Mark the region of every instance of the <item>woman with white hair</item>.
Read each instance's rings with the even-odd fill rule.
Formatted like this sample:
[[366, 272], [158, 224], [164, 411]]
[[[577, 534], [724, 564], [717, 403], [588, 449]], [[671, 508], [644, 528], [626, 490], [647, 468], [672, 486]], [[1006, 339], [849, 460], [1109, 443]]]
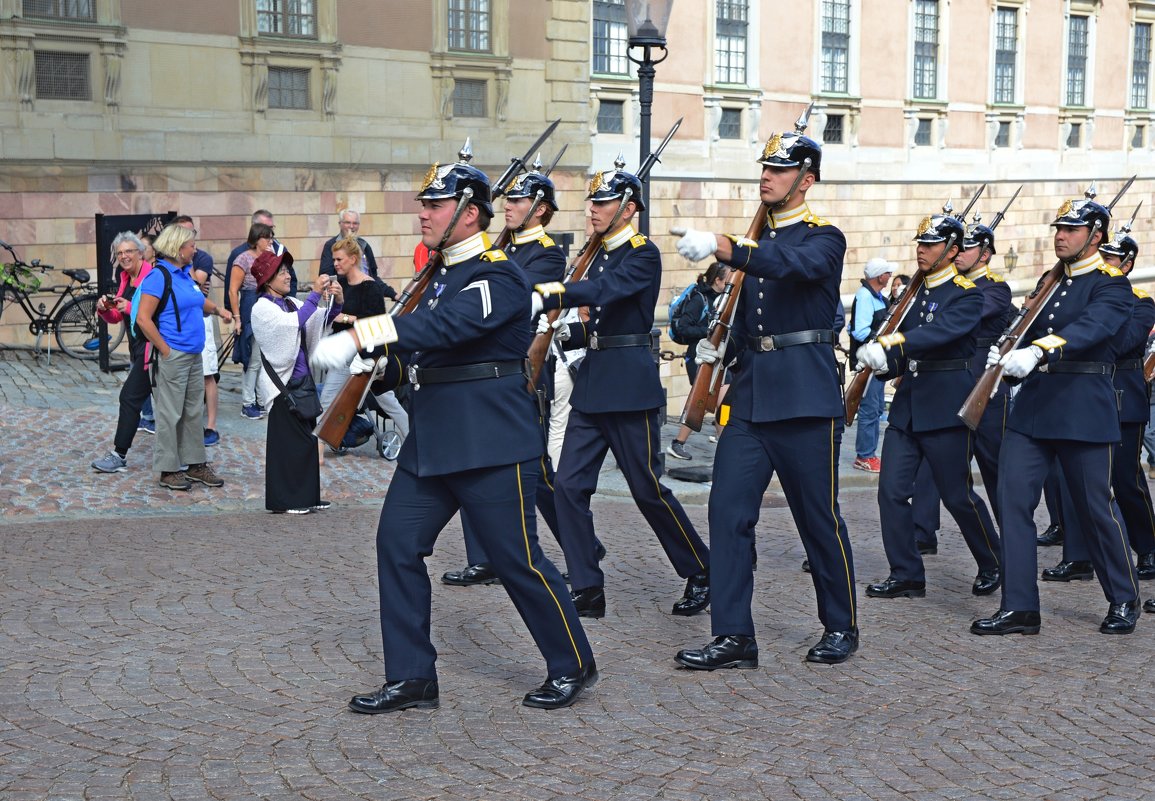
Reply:
[[[145, 364], [145, 339], [130, 325], [129, 333], [130, 367], [119, 396], [119, 414], [113, 450], [92, 462], [91, 467], [100, 473], [117, 473], [127, 470], [127, 455], [139, 425], [142, 408], [151, 394], [151, 386]], [[111, 260], [119, 269], [119, 283], [115, 294], [100, 296], [96, 306], [97, 313], [111, 326], [132, 318], [132, 296], [153, 266], [144, 259], [145, 247], [142, 239], [132, 232], [121, 232], [115, 237], [111, 246]]]

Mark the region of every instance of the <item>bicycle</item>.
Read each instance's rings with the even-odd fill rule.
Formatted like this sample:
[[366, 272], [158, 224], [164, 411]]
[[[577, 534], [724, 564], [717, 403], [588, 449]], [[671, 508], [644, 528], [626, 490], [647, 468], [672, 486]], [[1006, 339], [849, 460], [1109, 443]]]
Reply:
[[[29, 330], [36, 338], [35, 348], [39, 352], [42, 337], [53, 333], [60, 349], [73, 358], [92, 359], [98, 357], [100, 339], [96, 305], [101, 294], [92, 286], [89, 271], [82, 269], [65, 269], [60, 272], [71, 280], [68, 284], [43, 287], [36, 272], [43, 274], [55, 268], [34, 259], [29, 263], [20, 259], [10, 245], [0, 240], [0, 246], [11, 254], [13, 261], [0, 266], [0, 314], [2, 314], [5, 300], [17, 304], [29, 320]], [[119, 345], [125, 336], [126, 328], [123, 322], [108, 326], [108, 347], [111, 352]], [[59, 296], [50, 309], [45, 302], [35, 303], [32, 297], [45, 294]]]

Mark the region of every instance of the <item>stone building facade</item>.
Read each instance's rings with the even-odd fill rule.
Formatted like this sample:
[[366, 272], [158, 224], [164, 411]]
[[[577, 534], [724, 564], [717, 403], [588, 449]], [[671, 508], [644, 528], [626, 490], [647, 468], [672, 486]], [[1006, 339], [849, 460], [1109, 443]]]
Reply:
[[[607, 169], [620, 150], [632, 168], [638, 163], [638, 86], [628, 59], [621, 0], [218, 0], [0, 0], [0, 237], [25, 256], [63, 267], [95, 266], [93, 214], [181, 211], [197, 218], [201, 245], [221, 263], [258, 207], [276, 212], [278, 235], [298, 257], [303, 274], [315, 274], [320, 243], [336, 232], [336, 214], [347, 207], [362, 211], [361, 233], [388, 262], [383, 271], [394, 285], [412, 275], [411, 253], [418, 237], [412, 194], [431, 162], [448, 162], [471, 136], [476, 164], [496, 176], [554, 118], [562, 121], [541, 155], [548, 162], [563, 144], [570, 146], [556, 172], [563, 210], [552, 227], [584, 239], [583, 187], [594, 169]], [[853, 293], [864, 260], [878, 254], [912, 268], [911, 237], [919, 219], [952, 198], [958, 208], [980, 183], [990, 183], [979, 208], [988, 220], [1022, 183], [1026, 187], [1002, 226], [996, 267], [1023, 281], [1050, 264], [1050, 219], [1063, 198], [1079, 196], [1093, 179], [1106, 199], [1130, 174], [1140, 175], [1120, 211], [1147, 200], [1134, 235], [1146, 247], [1155, 161], [1155, 114], [1149, 84], [1155, 0], [810, 0], [789, 4], [755, 0], [675, 0], [668, 38], [669, 58], [658, 65], [653, 115], [654, 142], [679, 116], [685, 122], [652, 177], [651, 232], [667, 254], [665, 281], [670, 298], [697, 273], [674, 253], [668, 227], [679, 224], [742, 232], [755, 206], [758, 151], [770, 132], [788, 129], [808, 103], [816, 104], [808, 133], [825, 141], [822, 182], [811, 194], [813, 210], [842, 226], [849, 243], [843, 291]], [[0, 342], [27, 342], [23, 317], [7, 309], [0, 319]], [[666, 363], [673, 400], [686, 390], [679, 366]]]

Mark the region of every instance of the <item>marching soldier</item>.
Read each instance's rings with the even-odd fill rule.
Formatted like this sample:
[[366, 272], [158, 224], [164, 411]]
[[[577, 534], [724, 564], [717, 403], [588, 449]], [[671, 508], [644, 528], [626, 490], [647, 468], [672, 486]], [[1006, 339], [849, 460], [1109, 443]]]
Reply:
[[752, 615], [754, 533], [764, 493], [772, 476], [777, 472], [806, 552], [825, 634], [806, 654], [807, 661], [832, 664], [846, 661], [859, 645], [852, 550], [838, 502], [838, 456], [841, 442], [843, 409], [832, 327], [840, 302], [839, 290], [846, 245], [842, 231], [810, 211], [805, 195], [820, 178], [821, 145], [805, 135], [805, 117], [792, 132], [772, 135], [761, 155], [760, 196], [767, 222], [758, 241], [690, 230], [677, 243], [680, 254], [695, 261], [711, 257], [746, 273], [729, 339], [715, 349], [706, 338], [697, 346], [698, 363], [722, 362], [729, 351], [737, 356], [732, 383], [718, 415], [726, 424], [717, 447], [709, 506], [713, 569], [712, 641], [701, 648], [680, 650], [674, 660], [690, 669], [756, 668], [758, 652]]
[[918, 269], [925, 275], [923, 285], [899, 331], [879, 338], [860, 349], [858, 362], [885, 376], [905, 375], [891, 404], [884, 441], [878, 499], [883, 542], [890, 567], [889, 578], [866, 587], [867, 596], [882, 598], [925, 597], [925, 568], [916, 543], [911, 510], [912, 493], [919, 464], [925, 458], [944, 505], [955, 520], [979, 568], [971, 590], [976, 595], [988, 595], [1000, 587], [999, 539], [985, 502], [974, 492], [971, 472], [972, 436], [956, 413], [976, 382], [970, 370], [984, 307], [984, 295], [970, 279], [959, 275], [954, 263], [965, 237], [964, 225], [947, 211], [923, 219], [916, 236]]
[[1065, 201], [1053, 221], [1055, 254], [1064, 266], [1064, 274], [1045, 307], [1019, 341], [1024, 345], [1000, 357], [994, 345], [988, 355], [988, 367], [999, 363], [1008, 379], [1023, 381], [1010, 415], [1000, 456], [998, 493], [1002, 515], [1002, 559], [1004, 582], [1001, 607], [990, 617], [974, 621], [970, 632], [981, 635], [1038, 634], [1041, 624], [1037, 574], [1036, 534], [1033, 515], [1052, 457], [1057, 457], [1067, 485], [1078, 489], [1071, 498], [1075, 519], [1066, 523], [1083, 531], [1092, 562], [1110, 606], [1099, 630], [1112, 635], [1133, 632], [1140, 613], [1138, 581], [1122, 525], [1111, 513], [1111, 462], [1122, 432], [1112, 375], [1121, 348], [1120, 330], [1131, 315], [1133, 296], [1123, 272], [1106, 264], [1098, 252], [1110, 223], [1110, 211], [1088, 194], [1087, 200]]
[[[544, 230], [557, 210], [554, 185], [547, 176], [540, 174], [540, 163], [535, 163], [533, 170], [520, 176], [504, 197], [505, 224], [512, 232], [512, 239], [504, 250], [511, 259], [507, 264], [521, 266], [530, 285], [553, 281], [561, 281], [565, 274], [566, 262], [564, 252]], [[462, 525], [468, 564], [464, 569], [445, 572], [440, 580], [447, 585], [468, 586], [497, 583], [501, 580], [489, 560], [470, 520], [462, 518]], [[558, 527], [553, 485], [555, 471], [544, 451], [541, 458], [541, 478], [537, 486], [536, 506], [551, 532], [558, 537]], [[604, 548], [599, 541], [597, 548], [599, 553], [604, 554]], [[543, 417], [542, 426], [548, 424], [548, 417]], [[535, 199], [540, 191], [541, 199], [535, 205]], [[539, 391], [546, 392], [547, 387], [541, 386]]]
[[[1155, 578], [1155, 515], [1146, 478], [1140, 466], [1143, 432], [1149, 418], [1148, 388], [1144, 379], [1142, 362], [1147, 340], [1155, 323], [1155, 303], [1145, 291], [1133, 289], [1135, 300], [1129, 322], [1120, 330], [1119, 357], [1115, 362], [1114, 385], [1121, 398], [1120, 419], [1122, 438], [1116, 445], [1112, 465], [1112, 489], [1132, 548], [1137, 554], [1137, 577], [1142, 580]], [[1042, 570], [1042, 580], [1064, 581], [1093, 578], [1093, 568], [1082, 531], [1076, 526], [1068, 526], [1063, 545], [1063, 558], [1058, 566]], [[1129, 276], [1139, 249], [1127, 225], [1121, 228], [1114, 239], [1098, 248], [1106, 264]], [[1069, 490], [1064, 496], [1068, 506], [1071, 502]]]
[[[989, 270], [990, 258], [996, 253], [994, 229], [981, 223], [978, 214], [967, 228], [962, 247], [954, 262], [959, 274], [975, 284], [983, 296], [982, 315], [976, 337], [975, 354], [969, 366], [976, 382], [985, 368], [986, 354], [1014, 315], [1011, 290], [1002, 278]], [[1006, 417], [1010, 406], [1008, 389], [1001, 384], [996, 394], [990, 401], [974, 433], [973, 450], [994, 519], [998, 521], [997, 480], [998, 459]], [[939, 528], [939, 495], [928, 468], [920, 468], [917, 475], [912, 506], [914, 530], [923, 536], [916, 536], [921, 554], [937, 552], [937, 539], [934, 534]]]
[[442, 253], [442, 264], [413, 314], [396, 317], [384, 315], [359, 319], [352, 330], [325, 338], [312, 358], [320, 366], [347, 363], [357, 349], [395, 345], [384, 380], [398, 385], [402, 379], [398, 350], [406, 356], [412, 392], [411, 435], [405, 440], [383, 505], [377, 535], [378, 575], [386, 683], [379, 691], [353, 697], [349, 704], [352, 711], [371, 714], [438, 705], [436, 652], [430, 640], [431, 590], [424, 560], [432, 551], [438, 534], [458, 510], [474, 524], [477, 535], [545, 659], [549, 676], [541, 688], [524, 696], [524, 705], [549, 709], [569, 706], [598, 676], [591, 650], [558, 570], [543, 556], [536, 535], [533, 502], [543, 445], [534, 398], [526, 389], [525, 357], [532, 334], [529, 288], [521, 269], [511, 269], [505, 253], [492, 249], [485, 231], [491, 219], [490, 186], [485, 175], [464, 161], [444, 167], [433, 165], [418, 195], [423, 244]]
[[[660, 440], [664, 395], [651, 351], [651, 331], [661, 283], [661, 257], [657, 247], [633, 227], [633, 217], [643, 206], [640, 180], [624, 170], [620, 157], [613, 170], [596, 173], [589, 187], [590, 215], [595, 232], [603, 234], [602, 250], [591, 264], [586, 280], [573, 283], [547, 282], [534, 287], [545, 310], [591, 306], [589, 323], [555, 324], [554, 335], [567, 348], [586, 346], [587, 353], [578, 370], [571, 396], [572, 407], [555, 480], [559, 532], [579, 615], [600, 618], [605, 615], [606, 599], [590, 503], [607, 450], [612, 451], [635, 501], [680, 577], [688, 580], [682, 597], [674, 604], [672, 614], [686, 616], [700, 612], [710, 603], [710, 553], [672, 492], [661, 483]], [[548, 317], [541, 316], [539, 334], [548, 331]]]

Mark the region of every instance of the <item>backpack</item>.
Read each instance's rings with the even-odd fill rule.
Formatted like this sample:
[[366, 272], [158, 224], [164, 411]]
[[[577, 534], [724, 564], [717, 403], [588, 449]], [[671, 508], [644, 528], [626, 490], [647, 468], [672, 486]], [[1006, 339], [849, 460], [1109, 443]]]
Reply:
[[[179, 307], [172, 292], [172, 283], [171, 274], [167, 268], [163, 266], [158, 259], [151, 270], [159, 270], [162, 276], [164, 286], [155, 311], [152, 318], [155, 325], [159, 326], [159, 318], [168, 301], [171, 300], [176, 314], [176, 324], [177, 332], [181, 331], [181, 324]], [[140, 300], [142, 296], [141, 287], [137, 286], [132, 298], [131, 331], [135, 337], [141, 337], [137, 324], [137, 315]]]
[[674, 343], [682, 345], [689, 345], [692, 340], [687, 334], [686, 328], [695, 327], [699, 328], [705, 324], [709, 309], [709, 303], [703, 302], [699, 312], [693, 313], [688, 301], [697, 288], [697, 283], [688, 286], [669, 304], [668, 313], [669, 324], [668, 329], [668, 336]]

